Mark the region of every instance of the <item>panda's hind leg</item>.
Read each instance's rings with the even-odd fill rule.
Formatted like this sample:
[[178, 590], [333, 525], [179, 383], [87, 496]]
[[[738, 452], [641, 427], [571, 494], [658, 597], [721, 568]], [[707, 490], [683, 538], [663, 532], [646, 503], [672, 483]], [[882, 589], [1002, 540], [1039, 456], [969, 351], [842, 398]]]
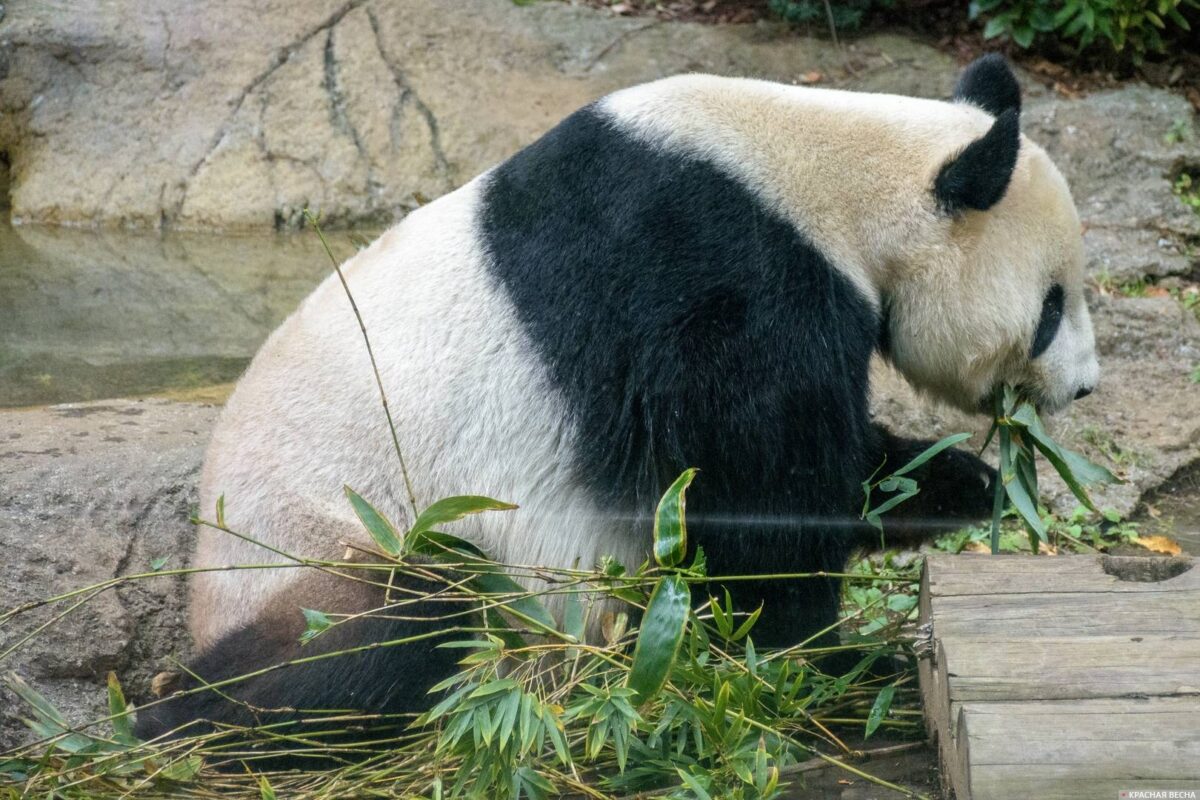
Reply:
[[[190, 663], [168, 698], [147, 704], [138, 711], [137, 736], [147, 740], [226, 731], [240, 757], [252, 759], [256, 767], [318, 766], [336, 755], [351, 760], [372, 754], [362, 743], [395, 735], [419, 712], [429, 707], [428, 688], [454, 672], [457, 650], [438, 649], [435, 645], [459, 634], [435, 635], [450, 624], [437, 617], [447, 609], [425, 600], [375, 614], [387, 601], [383, 587], [313, 570], [271, 599], [253, 622], [220, 638]], [[305, 645], [299, 641], [307, 626], [301, 608], [318, 609], [337, 623]], [[424, 596], [440, 587], [432, 582], [409, 576], [396, 576], [392, 596]], [[240, 730], [264, 727], [269, 734]], [[363, 615], [341, 623], [342, 615]], [[363, 715], [379, 715], [372, 719], [354, 718]], [[230, 682], [207, 690], [203, 686]], [[416, 636], [425, 638], [399, 644]]]

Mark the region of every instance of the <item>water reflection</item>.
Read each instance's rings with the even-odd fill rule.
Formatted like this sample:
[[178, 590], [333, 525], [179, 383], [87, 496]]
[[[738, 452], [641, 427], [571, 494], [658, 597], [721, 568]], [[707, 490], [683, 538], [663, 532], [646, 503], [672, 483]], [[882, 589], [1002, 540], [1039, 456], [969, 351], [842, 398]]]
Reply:
[[[142, 395], [214, 385], [235, 380], [263, 340], [329, 271], [329, 263], [313, 233], [241, 236], [173, 233], [166, 235], [11, 226], [0, 224], [0, 408]], [[342, 258], [354, 252], [347, 233], [330, 237]]]

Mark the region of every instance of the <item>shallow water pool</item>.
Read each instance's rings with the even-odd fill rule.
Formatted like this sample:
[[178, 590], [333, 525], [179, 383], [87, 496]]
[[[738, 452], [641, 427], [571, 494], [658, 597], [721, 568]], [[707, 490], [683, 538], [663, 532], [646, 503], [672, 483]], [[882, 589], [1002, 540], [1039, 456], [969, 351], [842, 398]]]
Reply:
[[[0, 225], [0, 408], [169, 393], [184, 395], [235, 381], [263, 340], [330, 271], [330, 264], [315, 233], [236, 235], [172, 233], [165, 234]], [[329, 238], [341, 258], [354, 253], [349, 234], [340, 231]]]

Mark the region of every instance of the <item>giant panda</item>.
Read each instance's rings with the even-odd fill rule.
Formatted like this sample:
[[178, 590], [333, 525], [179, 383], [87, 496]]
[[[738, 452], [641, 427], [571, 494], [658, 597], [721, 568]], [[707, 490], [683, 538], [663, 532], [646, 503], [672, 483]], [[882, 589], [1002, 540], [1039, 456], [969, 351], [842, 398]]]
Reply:
[[[1020, 88], [1004, 60], [989, 55], [966, 68], [949, 102], [698, 75], [677, 76], [616, 92], [574, 113], [527, 148], [462, 187], [414, 212], [342, 268], [369, 334], [419, 505], [454, 494], [482, 494], [519, 504], [520, 511], [473, 516], [453, 529], [501, 562], [569, 567], [611, 556], [633, 568], [650, 553], [649, 512], [665, 487], [688, 466], [701, 469], [689, 493], [690, 539], [705, 549], [710, 575], [841, 571], [856, 543], [862, 481], [882, 465], [898, 466], [928, 444], [899, 438], [872, 421], [868, 365], [879, 352], [920, 390], [961, 410], [979, 413], [998, 384], [1014, 383], [1050, 412], [1093, 390], [1099, 373], [1083, 285], [1081, 229], [1066, 182], [1043, 150], [1019, 134]], [[377, 590], [312, 569], [220, 570], [224, 566], [277, 560], [265, 546], [305, 557], [339, 559], [348, 543], [368, 541], [342, 490], [348, 484], [401, 526], [413, 519], [363, 337], [340, 281], [332, 275], [269, 338], [235, 389], [216, 427], [201, 473], [201, 508], [207, 517], [223, 495], [226, 526], [258, 541], [201, 529], [191, 587], [190, 629], [197, 653], [183, 688], [346, 647], [434, 632], [416, 611], [403, 620], [364, 616], [301, 648], [302, 607], [349, 615], [381, 606]], [[375, 649], [276, 670], [217, 692], [190, 693], [142, 708], [138, 730], [148, 738], [198, 719], [243, 725], [291, 719], [298, 709], [332, 708], [394, 713], [426, 708], [428, 687], [453, 668], [454, 652], [424, 643]], [[764, 607], [754, 635], [759, 645], [788, 645], [832, 625], [838, 610], [838, 579], [731, 583], [739, 608]], [[965, 451], [947, 450], [921, 471], [925, 512], [984, 517], [990, 512], [992, 470]]]

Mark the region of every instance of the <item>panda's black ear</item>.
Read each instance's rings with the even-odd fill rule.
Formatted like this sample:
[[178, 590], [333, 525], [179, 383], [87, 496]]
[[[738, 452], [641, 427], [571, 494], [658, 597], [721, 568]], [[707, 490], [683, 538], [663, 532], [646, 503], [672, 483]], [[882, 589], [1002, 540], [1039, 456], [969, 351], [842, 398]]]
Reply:
[[954, 100], [969, 102], [993, 115], [998, 116], [1011, 109], [1019, 113], [1021, 104], [1020, 87], [1006, 60], [998, 54], [992, 52], [977, 59], [967, 66], [956, 84], [953, 95]]
[[1018, 110], [1010, 109], [999, 115], [986, 134], [971, 143], [941, 167], [934, 182], [934, 194], [940, 208], [948, 214], [957, 214], [967, 209], [987, 210], [1001, 200], [1006, 191], [1016, 164], [1020, 142]]

